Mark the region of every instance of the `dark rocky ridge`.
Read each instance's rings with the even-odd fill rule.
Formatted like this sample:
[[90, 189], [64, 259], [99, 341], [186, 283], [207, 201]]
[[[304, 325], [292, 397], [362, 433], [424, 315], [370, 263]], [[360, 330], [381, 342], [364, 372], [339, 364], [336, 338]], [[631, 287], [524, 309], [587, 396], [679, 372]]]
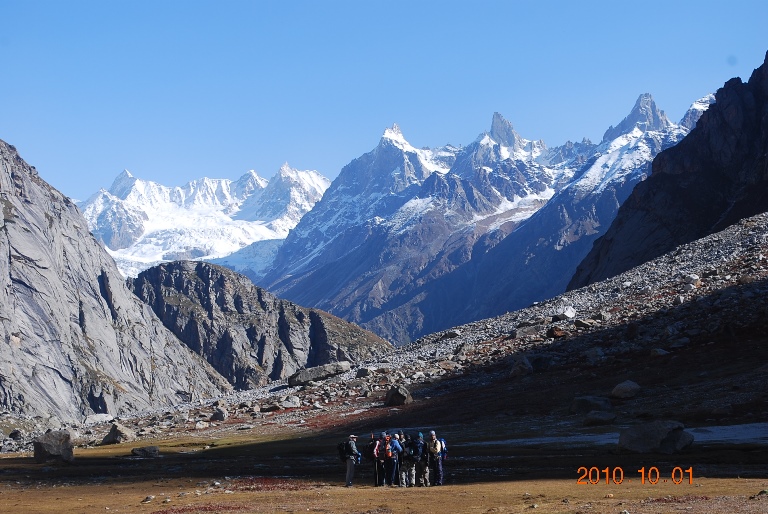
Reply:
[[151, 307], [168, 329], [196, 353], [201, 355], [237, 389], [248, 389], [262, 385], [268, 381], [286, 378], [300, 368], [317, 366], [338, 361], [359, 361], [372, 358], [391, 349], [387, 342], [373, 334], [320, 310], [304, 308], [278, 298], [256, 286], [247, 278], [223, 267], [202, 262], [178, 261], [159, 265], [144, 271], [135, 279], [129, 280], [129, 285], [137, 296]]
[[621, 208], [613, 224], [603, 237], [599, 239], [577, 270], [568, 287], [575, 288], [613, 276], [686, 243], [723, 229], [743, 218], [768, 210], [768, 53], [765, 62], [755, 70], [746, 84], [734, 77], [716, 92], [716, 102], [706, 111], [690, 134], [677, 145], [659, 154], [653, 162], [651, 176], [637, 186]]
[[163, 407], [194, 398], [209, 398], [230, 390], [230, 386], [206, 363], [177, 340], [160, 322], [150, 309], [129, 292], [113, 261], [89, 231], [85, 220], [72, 202], [41, 179], [33, 167], [24, 162], [13, 147], [0, 140], [0, 201], [3, 216], [0, 227], [0, 408], [16, 413], [77, 421], [92, 413], [126, 414], [142, 409]]

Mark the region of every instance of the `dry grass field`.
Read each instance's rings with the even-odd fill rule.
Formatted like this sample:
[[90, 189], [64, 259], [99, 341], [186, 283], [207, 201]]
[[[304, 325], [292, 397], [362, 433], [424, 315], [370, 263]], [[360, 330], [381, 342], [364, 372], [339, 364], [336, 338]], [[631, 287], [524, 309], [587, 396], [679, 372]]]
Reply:
[[[753, 470], [765, 454], [761, 449], [719, 450], [681, 456], [633, 456], [551, 448], [465, 454], [460, 444], [446, 464], [447, 486], [424, 488], [373, 487], [370, 464], [358, 466], [355, 488], [343, 488], [343, 467], [334, 459], [331, 435], [290, 432], [280, 435], [233, 434], [228, 437], [190, 437], [151, 442], [161, 448], [161, 458], [142, 459], [129, 456], [134, 443], [76, 450], [76, 459], [71, 465], [53, 461], [37, 465], [30, 456], [12, 455], [0, 458], [0, 512], [17, 513], [191, 513], [316, 512], [339, 513], [508, 513], [527, 512], [560, 513], [763, 513], [768, 512], [767, 478], [717, 478], [701, 475], [693, 464], [693, 473], [671, 476], [672, 465], [687, 466], [692, 462], [729, 461], [734, 465], [751, 458], [757, 460], [744, 468]], [[603, 474], [599, 483], [578, 483], [580, 465], [625, 470], [622, 484], [606, 483]], [[657, 484], [642, 483], [636, 469], [655, 464], [661, 473]]]
[[23, 478], [4, 483], [0, 492], [0, 507], [3, 512], [24, 513], [103, 512], [172, 514], [176, 513], [285, 512], [370, 513], [515, 513], [535, 511], [545, 513], [658, 513], [679, 512], [702, 513], [768, 513], [768, 495], [757, 494], [768, 487], [768, 479], [724, 479], [695, 477], [692, 485], [667, 483], [641, 485], [638, 480], [617, 485], [577, 485], [575, 479], [529, 479], [476, 482], [425, 488], [392, 488], [361, 485], [351, 488], [341, 487], [341, 468], [337, 476], [326, 482], [294, 478], [218, 477], [173, 478], [139, 477], [127, 480], [121, 477], [94, 476], [84, 480], [71, 480], [64, 477], [43, 481]]

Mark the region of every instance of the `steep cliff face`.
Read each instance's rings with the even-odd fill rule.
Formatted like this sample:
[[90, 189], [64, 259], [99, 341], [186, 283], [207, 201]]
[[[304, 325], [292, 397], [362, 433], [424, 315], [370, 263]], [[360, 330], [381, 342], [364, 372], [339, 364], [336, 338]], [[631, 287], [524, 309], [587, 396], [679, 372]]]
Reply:
[[89, 232], [86, 222], [74, 204], [40, 178], [34, 168], [25, 163], [12, 146], [0, 140], [0, 205], [3, 214], [0, 224], [0, 400], [0, 407], [19, 414], [55, 416], [62, 420], [82, 420], [85, 415], [96, 413], [124, 414], [139, 409], [164, 406], [187, 399], [213, 396], [229, 389], [229, 385], [205, 362], [191, 352], [169, 332], [149, 309], [129, 292], [113, 261]]
[[129, 282], [135, 294], [150, 306], [168, 328], [191, 349], [205, 358], [238, 389], [246, 389], [262, 385], [269, 379], [285, 378], [299, 369], [344, 360], [357, 362], [392, 349], [387, 342], [371, 333], [322, 311], [304, 308], [280, 299], [257, 287], [247, 278], [223, 267], [202, 262], [178, 261], [154, 266]]
[[676, 146], [659, 154], [653, 162], [651, 177], [637, 186], [621, 208], [614, 222], [604, 236], [599, 240], [579, 266], [568, 288], [577, 288], [615, 275], [667, 252], [680, 245], [719, 231], [745, 217], [768, 211], [768, 54], [765, 63], [755, 70], [746, 84], [737, 78], [730, 80], [716, 93], [715, 102], [703, 115], [689, 135]]

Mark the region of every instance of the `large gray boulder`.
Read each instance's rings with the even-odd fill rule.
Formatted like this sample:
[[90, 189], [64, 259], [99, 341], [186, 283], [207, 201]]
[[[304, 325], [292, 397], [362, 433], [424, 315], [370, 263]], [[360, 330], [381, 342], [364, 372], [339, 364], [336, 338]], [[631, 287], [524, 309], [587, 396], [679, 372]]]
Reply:
[[159, 447], [155, 445], [151, 445], [151, 446], [132, 448], [131, 453], [134, 456], [144, 458], [156, 458], [160, 456], [160, 451]]
[[33, 441], [34, 455], [35, 462], [42, 463], [51, 459], [58, 459], [71, 463], [74, 459], [73, 445], [69, 431], [65, 430], [59, 430], [57, 431], [50, 431], [43, 435], [37, 438]]
[[668, 420], [658, 420], [653, 422], [632, 426], [621, 431], [618, 444], [619, 449], [637, 453], [660, 453], [669, 454], [676, 453], [690, 446], [694, 440], [694, 436], [688, 432], [684, 431], [684, 425], [680, 422]]
[[386, 395], [385, 402], [385, 406], [398, 406], [408, 404], [413, 402], [413, 399], [409, 390], [404, 385], [393, 385], [388, 391]]
[[133, 441], [136, 439], [136, 434], [130, 429], [119, 423], [114, 423], [111, 428], [108, 434], [103, 438], [102, 443], [103, 445], [116, 444]]
[[310, 368], [304, 369], [297, 372], [288, 378], [288, 382], [289, 386], [298, 386], [332, 377], [350, 370], [352, 365], [347, 361], [340, 361]]
[[611, 396], [615, 398], [625, 399], [634, 397], [640, 390], [641, 388], [638, 384], [630, 380], [625, 381], [616, 385], [611, 392]]
[[55, 417], [63, 421], [78, 423], [93, 413], [126, 414], [145, 409], [166, 407], [187, 400], [218, 396], [231, 388], [206, 362], [192, 352], [166, 329], [150, 309], [131, 294], [111, 257], [90, 233], [86, 222], [73, 202], [41, 179], [34, 168], [24, 162], [12, 146], [0, 140], [0, 256], [0, 321], [0, 409], [32, 416]]

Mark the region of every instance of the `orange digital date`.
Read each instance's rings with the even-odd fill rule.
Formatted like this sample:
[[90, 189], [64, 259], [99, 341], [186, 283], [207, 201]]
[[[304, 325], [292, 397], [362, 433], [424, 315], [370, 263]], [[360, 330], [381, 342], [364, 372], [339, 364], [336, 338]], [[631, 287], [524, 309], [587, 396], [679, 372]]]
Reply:
[[[625, 480], [625, 474], [622, 467], [607, 468], [589, 467], [581, 466], [577, 471], [580, 475], [577, 480], [577, 484], [582, 485], [596, 485], [604, 481], [609, 485], [612, 483], [616, 485], [622, 484]], [[649, 484], [654, 485], [661, 483], [666, 483], [670, 481], [675, 484], [679, 485], [686, 481], [686, 475], [688, 484], [693, 484], [693, 471], [692, 467], [685, 469], [678, 467], [673, 468], [669, 479], [661, 476], [659, 469], [654, 466], [648, 468], [644, 467], [637, 470], [641, 485]], [[627, 482], [631, 482], [632, 478], [627, 478]]]

